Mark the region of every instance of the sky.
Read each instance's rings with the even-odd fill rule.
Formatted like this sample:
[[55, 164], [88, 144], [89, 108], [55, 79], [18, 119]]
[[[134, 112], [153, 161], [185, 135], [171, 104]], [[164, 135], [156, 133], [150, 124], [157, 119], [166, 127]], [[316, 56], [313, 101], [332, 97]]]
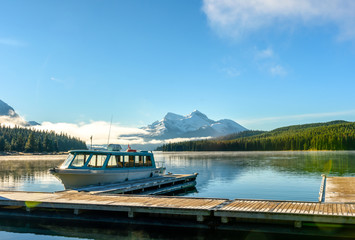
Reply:
[[122, 132], [131, 132], [162, 118], [169, 112], [186, 115], [197, 109], [213, 120], [231, 119], [251, 130], [270, 130], [281, 126], [336, 120], [355, 121], [355, 0], [256, 0], [252, 1], [238, 0], [156, 0], [148, 1], [129, 0], [111, 1], [75, 0], [32, 1], [6, 0], [0, 2], [0, 99], [12, 106], [25, 119], [45, 123], [48, 129], [73, 129], [69, 132], [107, 131], [112, 118], [114, 128]]

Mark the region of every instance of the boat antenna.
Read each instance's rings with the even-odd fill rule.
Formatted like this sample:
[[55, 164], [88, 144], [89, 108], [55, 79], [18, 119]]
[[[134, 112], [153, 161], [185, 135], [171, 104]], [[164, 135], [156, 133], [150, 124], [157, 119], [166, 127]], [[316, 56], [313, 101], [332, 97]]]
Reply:
[[107, 146], [109, 145], [110, 136], [111, 128], [112, 123], [113, 115], [111, 115], [111, 119], [110, 124], [108, 137]]
[[92, 141], [93, 137], [92, 134], [90, 138], [91, 142], [91, 151], [92, 149]]

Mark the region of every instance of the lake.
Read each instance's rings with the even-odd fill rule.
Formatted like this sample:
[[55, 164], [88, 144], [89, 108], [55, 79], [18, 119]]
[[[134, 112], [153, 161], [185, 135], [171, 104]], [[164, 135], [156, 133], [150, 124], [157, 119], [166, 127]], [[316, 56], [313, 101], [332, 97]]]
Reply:
[[[306, 201], [317, 201], [323, 173], [329, 176], [355, 176], [355, 151], [344, 151], [340, 152], [324, 151], [320, 152], [176, 152], [170, 153], [156, 152], [155, 157], [157, 162], [166, 166], [167, 172], [178, 173], [198, 173], [196, 190], [184, 195], [192, 197], [205, 197], [234, 199], [238, 198], [247, 199], [295, 200]], [[136, 226], [127, 226], [121, 229], [105, 225], [104, 226], [81, 224], [74, 227], [61, 223], [60, 227], [37, 221], [30, 224], [26, 221], [18, 220], [0, 219], [0, 239], [70, 239], [75, 238], [98, 239], [112, 238], [129, 239], [172, 239], [171, 231], [161, 231], [161, 229], [147, 228]], [[50, 192], [64, 190], [63, 186], [58, 179], [49, 173], [48, 169], [58, 165], [65, 159], [65, 155], [35, 155], [31, 156], [0, 156], [0, 190], [29, 191], [37, 191]], [[188, 237], [192, 239], [203, 239], [217, 235], [227, 239], [231, 238], [230, 233], [221, 234], [189, 229]], [[278, 238], [283, 236], [269, 235], [262, 235], [267, 238]], [[233, 237], [244, 233], [234, 233]], [[187, 238], [186, 232], [182, 238]], [[176, 235], [182, 237], [181, 233]]]

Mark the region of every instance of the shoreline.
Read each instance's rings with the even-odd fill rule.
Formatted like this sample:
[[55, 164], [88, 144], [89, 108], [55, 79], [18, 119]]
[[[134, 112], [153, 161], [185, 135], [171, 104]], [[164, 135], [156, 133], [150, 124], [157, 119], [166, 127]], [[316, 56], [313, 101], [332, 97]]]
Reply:
[[0, 152], [0, 156], [28, 156], [45, 155], [66, 155], [69, 153], [67, 152], [55, 152], [47, 153], [49, 152], [39, 153], [33, 153], [17, 152]]

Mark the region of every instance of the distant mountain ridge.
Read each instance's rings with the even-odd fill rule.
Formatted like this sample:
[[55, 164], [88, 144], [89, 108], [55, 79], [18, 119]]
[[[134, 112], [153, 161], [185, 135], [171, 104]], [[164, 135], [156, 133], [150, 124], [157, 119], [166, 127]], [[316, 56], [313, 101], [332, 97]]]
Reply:
[[247, 129], [234, 121], [228, 119], [224, 119], [216, 121], [210, 119], [200, 111], [196, 110], [191, 113], [185, 116], [179, 115], [171, 112], [167, 113], [163, 119], [159, 121], [156, 121], [150, 125], [140, 128], [147, 132], [147, 134], [141, 137], [148, 139], [157, 139], [161, 140], [165, 139], [182, 138], [215, 137], [221, 136], [229, 134], [241, 132], [247, 130]]
[[18, 116], [18, 115], [13, 108], [6, 103], [4, 101], [0, 100], [0, 116], [19, 117]]
[[[14, 108], [13, 108], [6, 103], [4, 101], [0, 100], [0, 117], [4, 117], [16, 123], [16, 125], [31, 126], [40, 125], [40, 124], [34, 121], [26, 121], [19, 115], [15, 112]], [[1, 124], [1, 120], [0, 118], [0, 122]]]

